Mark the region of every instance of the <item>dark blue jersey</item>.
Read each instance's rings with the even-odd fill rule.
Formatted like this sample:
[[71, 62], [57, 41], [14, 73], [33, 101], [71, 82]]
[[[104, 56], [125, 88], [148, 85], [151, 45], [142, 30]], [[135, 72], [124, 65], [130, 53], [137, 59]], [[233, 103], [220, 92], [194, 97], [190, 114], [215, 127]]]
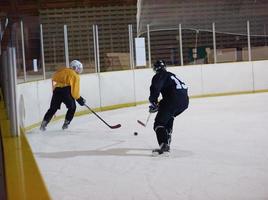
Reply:
[[153, 76], [150, 88], [150, 92], [149, 101], [152, 102], [156, 103], [158, 102], [158, 98], [161, 92], [163, 102], [164, 101], [167, 101], [171, 103], [175, 103], [179, 101], [184, 99], [188, 99], [187, 88], [187, 87], [184, 82], [183, 82], [177, 78], [175, 74], [172, 73], [165, 70], [162, 70], [158, 72]]

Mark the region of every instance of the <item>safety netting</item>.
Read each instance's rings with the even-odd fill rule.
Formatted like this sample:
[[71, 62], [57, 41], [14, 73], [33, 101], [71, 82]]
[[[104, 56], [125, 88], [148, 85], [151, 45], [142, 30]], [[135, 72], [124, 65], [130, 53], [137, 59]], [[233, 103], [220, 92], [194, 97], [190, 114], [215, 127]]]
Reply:
[[213, 31], [212, 25], [214, 22], [215, 32], [239, 35], [247, 35], [248, 27], [250, 27], [250, 34], [257, 36], [266, 36], [268, 32], [268, 0], [138, 0], [137, 5], [137, 34], [140, 35], [147, 32], [147, 24], [150, 27], [150, 31], [178, 29], [180, 23], [181, 24], [182, 29], [191, 29], [203, 31]]

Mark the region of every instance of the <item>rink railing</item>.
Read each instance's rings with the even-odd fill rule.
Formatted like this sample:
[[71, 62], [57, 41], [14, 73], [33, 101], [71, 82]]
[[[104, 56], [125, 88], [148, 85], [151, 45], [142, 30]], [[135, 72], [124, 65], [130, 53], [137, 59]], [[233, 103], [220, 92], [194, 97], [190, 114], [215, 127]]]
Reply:
[[[234, 62], [264, 60], [268, 59], [267, 37], [266, 34], [257, 36], [251, 34], [250, 21], [245, 21], [244, 24], [246, 32], [244, 35], [239, 35], [217, 32], [217, 24], [211, 23], [211, 32], [187, 29], [182, 24], [178, 24], [178, 27], [170, 30], [153, 30], [153, 26], [147, 25], [147, 32], [140, 36], [136, 36], [135, 31], [135, 25], [130, 24], [125, 28], [123, 33], [121, 29], [116, 33], [106, 34], [104, 27], [102, 31], [103, 24], [93, 24], [86, 27], [81, 27], [87, 31], [80, 37], [77, 30], [75, 31], [72, 23], [60, 24], [55, 28], [55, 36], [48, 24], [38, 24], [36, 32], [39, 33], [38, 39], [40, 40], [39, 48], [35, 51], [40, 51], [40, 55], [31, 55], [31, 52], [25, 46], [25, 41], [30, 40], [25, 33], [26, 29], [29, 24], [21, 20], [15, 27], [16, 41], [12, 41], [16, 46], [17, 57], [19, 58], [17, 62], [17, 72], [18, 83], [29, 82], [35, 80], [44, 80], [50, 78], [52, 73], [61, 66], [68, 66], [70, 61], [74, 59], [78, 59], [82, 61], [84, 65], [86, 73], [96, 73], [108, 71], [116, 71], [145, 68], [150, 68], [153, 62], [157, 59], [165, 59], [169, 66], [188, 66], [201, 64], [212, 64]], [[116, 45], [121, 42], [125, 44], [119, 49]], [[139, 45], [143, 45], [144, 52], [140, 53]], [[201, 58], [202, 52], [207, 55]], [[225, 40], [228, 40], [228, 45], [225, 44]], [[143, 42], [137, 42], [143, 38]], [[120, 41], [115, 40], [120, 37]], [[145, 58], [144, 62], [140, 61]], [[124, 33], [128, 30], [128, 34]]]

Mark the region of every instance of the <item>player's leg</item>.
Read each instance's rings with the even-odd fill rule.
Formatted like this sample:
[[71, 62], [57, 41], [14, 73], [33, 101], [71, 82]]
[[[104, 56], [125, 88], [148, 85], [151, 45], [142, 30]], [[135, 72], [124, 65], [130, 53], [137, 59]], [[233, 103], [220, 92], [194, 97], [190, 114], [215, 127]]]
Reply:
[[66, 87], [65, 89], [64, 87], [64, 95], [63, 102], [66, 106], [68, 110], [67, 111], [65, 116], [65, 120], [63, 125], [62, 128], [63, 129], [67, 129], [74, 116], [76, 109], [76, 103], [74, 99], [71, 95], [71, 89], [70, 87]]
[[166, 126], [168, 122], [172, 117], [172, 113], [171, 113], [167, 110], [165, 106], [161, 105], [163, 106], [160, 105], [158, 112], [155, 119], [154, 126], [154, 130], [156, 134], [157, 140], [160, 147], [161, 148], [157, 150], [157, 149], [154, 151], [158, 151], [159, 154], [161, 154], [164, 152], [169, 152], [170, 148], [168, 140], [168, 133], [166, 127]]
[[188, 107], [189, 101], [185, 101], [185, 102], [181, 104], [175, 109], [173, 109], [174, 111], [173, 115], [169, 120], [166, 125], [166, 129], [168, 134], [168, 141], [169, 147], [171, 142], [172, 137], [173, 127], [174, 118], [184, 112]]
[[57, 88], [53, 91], [53, 95], [51, 100], [50, 107], [45, 114], [42, 122], [40, 128], [40, 130], [45, 131], [46, 129], [46, 127], [54, 115], [60, 107], [62, 100], [59, 90]]
[[167, 123], [166, 128], [168, 135], [168, 143], [170, 147], [172, 137], [173, 127], [174, 117], [171, 117]]

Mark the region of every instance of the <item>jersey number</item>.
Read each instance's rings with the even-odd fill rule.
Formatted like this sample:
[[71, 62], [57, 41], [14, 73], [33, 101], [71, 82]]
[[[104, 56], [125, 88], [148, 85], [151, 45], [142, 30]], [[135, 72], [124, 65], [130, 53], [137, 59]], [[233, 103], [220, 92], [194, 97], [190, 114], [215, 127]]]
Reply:
[[184, 82], [180, 81], [176, 76], [171, 76], [171, 79], [175, 81], [176, 87], [176, 89], [187, 89], [187, 87]]

